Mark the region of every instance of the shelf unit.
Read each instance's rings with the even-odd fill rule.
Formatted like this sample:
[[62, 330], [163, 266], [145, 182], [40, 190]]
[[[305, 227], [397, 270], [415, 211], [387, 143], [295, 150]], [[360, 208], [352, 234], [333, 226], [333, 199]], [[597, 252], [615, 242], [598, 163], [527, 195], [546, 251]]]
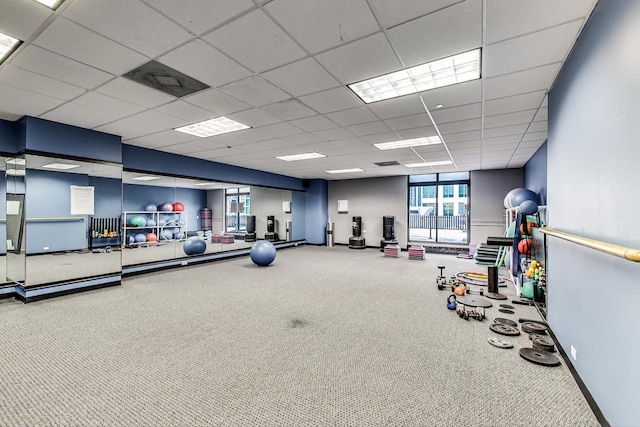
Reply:
[[[139, 234], [133, 232], [138, 231], [145, 234], [152, 232], [157, 236], [158, 242], [179, 241], [187, 240], [187, 211], [124, 211], [122, 220], [123, 222], [123, 235], [126, 243], [130, 245], [140, 245], [150, 242], [138, 242], [130, 243], [128, 236], [132, 234]], [[130, 219], [136, 216], [143, 216], [147, 221], [151, 218], [156, 224], [150, 226], [146, 225], [141, 227], [130, 225]], [[168, 239], [161, 234], [165, 228], [178, 228], [181, 235], [179, 238], [175, 238], [176, 232], [172, 233], [172, 238]], [[160, 225], [161, 220], [165, 220], [164, 224]], [[183, 223], [179, 224], [180, 219]]]

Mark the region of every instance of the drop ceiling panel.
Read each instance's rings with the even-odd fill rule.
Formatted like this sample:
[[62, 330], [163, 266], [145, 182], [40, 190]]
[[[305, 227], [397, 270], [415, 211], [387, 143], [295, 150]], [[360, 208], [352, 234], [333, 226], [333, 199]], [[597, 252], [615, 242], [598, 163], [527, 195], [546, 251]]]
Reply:
[[355, 136], [343, 128], [336, 128], [334, 129], [330, 129], [318, 131], [313, 132], [318, 138], [329, 141], [336, 141], [351, 138]]
[[435, 89], [420, 93], [430, 111], [436, 110], [436, 105], [442, 105], [446, 108], [448, 108], [470, 104], [478, 103], [482, 101], [482, 81], [480, 79], [471, 81]]
[[560, 68], [561, 63], [555, 63], [527, 70], [485, 79], [484, 84], [484, 94], [485, 100], [500, 98], [519, 94], [548, 89], [553, 82]]
[[148, 58], [140, 54], [61, 17], [59, 17], [54, 21], [32, 42], [36, 45], [76, 60], [85, 64], [113, 74], [122, 74], [147, 61]]
[[543, 140], [547, 138], [547, 132], [529, 132], [524, 136], [523, 141], [539, 140]]
[[308, 117], [291, 121], [291, 124], [299, 128], [309, 132], [315, 132], [329, 129], [333, 129], [338, 126], [333, 122], [322, 115], [316, 115], [312, 117]]
[[213, 112], [219, 115], [224, 115], [244, 110], [251, 109], [251, 105], [242, 102], [216, 89], [208, 89], [181, 99], [187, 102]]
[[170, 17], [181, 26], [196, 34], [200, 35], [209, 30], [256, 6], [249, 0], [236, 0], [232, 1], [222, 0], [194, 0], [186, 1], [164, 0], [144, 0], [147, 4], [165, 15]]
[[[562, 61], [568, 53], [584, 21], [580, 20], [526, 35], [488, 46], [484, 49], [483, 60], [483, 76], [490, 77], [501, 75]], [[535, 48], [538, 46], [545, 46], [544, 49]]]
[[543, 145], [546, 140], [547, 139], [542, 139], [540, 140], [523, 141], [518, 145], [519, 150], [532, 150], [530, 149], [536, 150], [541, 146]]
[[468, 132], [461, 132], [457, 133], [443, 134], [444, 139], [447, 143], [451, 143], [463, 141], [478, 140], [481, 138], [481, 131], [470, 131]]
[[485, 145], [482, 147], [483, 156], [491, 156], [493, 152], [498, 152], [502, 151], [507, 152], [513, 152], [517, 147], [519, 143], [511, 143], [507, 144]]
[[38, 116], [47, 111], [63, 103], [62, 100], [22, 89], [6, 85], [0, 83], [0, 111], [5, 111], [20, 115]]
[[63, 100], [70, 100], [84, 93], [85, 89], [72, 85], [44, 76], [9, 65], [0, 68], [0, 80], [8, 85], [27, 90], [40, 93], [44, 95]]
[[437, 125], [471, 119], [477, 118], [481, 117], [482, 110], [481, 103], [477, 103], [451, 108], [445, 108], [434, 111], [431, 112], [434, 119]]
[[540, 122], [536, 122], [532, 123], [528, 129], [528, 132], [547, 132], [548, 130], [548, 122], [546, 121], [538, 121]]
[[123, 116], [112, 111], [106, 111], [101, 109], [97, 109], [73, 102], [68, 102], [40, 116], [44, 119], [76, 126], [90, 129], [122, 118]]
[[100, 0], [85, 0], [73, 2], [63, 12], [64, 16], [110, 39], [127, 46], [146, 56], [151, 58], [161, 54], [193, 38], [189, 32], [138, 0], [111, 0], [107, 2]]
[[127, 116], [142, 112], [145, 108], [139, 105], [131, 103], [96, 92], [89, 92], [73, 100], [74, 103], [107, 113], [111, 117], [111, 121], [123, 118]]
[[159, 148], [164, 146], [187, 142], [198, 139], [200, 138], [173, 130], [166, 130], [168, 131], [159, 132], [154, 134], [146, 135], [141, 137], [124, 140], [123, 143], [132, 145], [136, 145], [151, 148]]
[[421, 127], [403, 130], [396, 131], [396, 134], [402, 139], [410, 139], [423, 137], [428, 136], [436, 136], [437, 132], [433, 126], [428, 126], [424, 127]]
[[228, 114], [224, 115], [227, 117], [252, 127], [259, 127], [268, 125], [279, 122], [281, 120], [259, 109], [254, 108], [254, 109], [245, 110], [240, 112]]
[[299, 96], [334, 88], [341, 84], [312, 58], [306, 58], [301, 60], [262, 74], [262, 77], [293, 96]]
[[350, 132], [357, 136], [363, 136], [384, 133], [389, 132], [389, 128], [381, 121], [375, 121], [346, 127]]
[[49, 51], [43, 49], [34, 45], [29, 45], [22, 50], [18, 56], [11, 62], [11, 64], [36, 73], [58, 80], [88, 89], [92, 89], [99, 85], [104, 83], [114, 77], [113, 75]]
[[363, 105], [363, 102], [351, 91], [344, 87], [337, 88], [313, 94], [300, 97], [298, 99], [316, 111], [323, 114], [347, 109]]
[[415, 114], [424, 112], [424, 108], [417, 94], [388, 99], [368, 104], [369, 109], [378, 117], [383, 120], [393, 118]]
[[222, 135], [219, 137], [235, 138], [229, 142], [235, 145], [241, 144], [261, 141], [268, 140], [274, 137], [268, 133], [264, 131], [265, 127], [258, 129], [245, 129], [241, 131]]
[[260, 130], [274, 137], [283, 137], [300, 134], [304, 132], [303, 130], [288, 123], [284, 122], [262, 127], [261, 126]]
[[316, 113], [296, 99], [289, 99], [284, 101], [283, 101], [261, 107], [260, 109], [273, 116], [283, 120], [293, 120], [312, 116], [316, 115]]
[[343, 126], [347, 126], [357, 124], [369, 122], [376, 121], [377, 119], [373, 113], [366, 107], [360, 107], [333, 113], [330, 113], [326, 115], [329, 119]]
[[459, 0], [431, 0], [427, 1], [421, 0], [405, 0], [397, 2], [386, 0], [369, 0], [369, 3], [383, 28], [391, 27], [415, 18], [423, 16], [461, 1]]
[[[370, 34], [380, 29], [366, 1], [362, 0], [324, 0], [320, 2], [313, 0], [279, 0], [269, 3], [266, 7], [267, 12], [310, 53], [313, 54], [342, 44]], [[302, 9], [306, 13], [299, 13]]]
[[500, 145], [505, 144], [518, 143], [522, 140], [523, 136], [521, 135], [510, 135], [508, 136], [497, 137], [489, 138], [483, 138], [482, 143], [483, 147], [494, 145]]
[[305, 57], [306, 53], [279, 27], [259, 8], [202, 37], [208, 42], [228, 55], [255, 72], [262, 72]]
[[290, 141], [296, 144], [303, 145], [312, 143], [316, 143], [321, 141], [321, 139], [315, 135], [311, 133], [304, 133], [291, 136], [282, 138], [289, 141]]
[[537, 109], [540, 105], [545, 95], [545, 91], [540, 91], [519, 95], [487, 101], [485, 103], [484, 115], [488, 116], [509, 113], [516, 111], [520, 111], [533, 109]]
[[[464, 120], [455, 122], [447, 123], [438, 126], [438, 127], [442, 135], [445, 135], [459, 133], [473, 131], [480, 131], [482, 127], [482, 120], [479, 118], [477, 119]], [[445, 140], [449, 140], [446, 136]]]
[[290, 98], [290, 96], [275, 86], [258, 76], [253, 76], [224, 86], [219, 89], [224, 93], [250, 105], [257, 107], [281, 101]]
[[544, 108], [544, 107], [539, 109], [534, 118], [534, 122], [541, 121], [547, 121], [548, 117], [548, 108]]
[[516, 135], [522, 137], [528, 128], [528, 124], [517, 124], [519, 125], [504, 126], [502, 127], [488, 128], [484, 130], [483, 135], [484, 138], [490, 138]]
[[217, 114], [181, 100], [177, 100], [161, 106], [156, 109], [156, 111], [178, 118], [189, 124], [214, 118]]
[[215, 87], [235, 81], [250, 75], [250, 71], [206, 43], [200, 40], [195, 40], [184, 45], [159, 58], [159, 62], [177, 70], [210, 86]]
[[176, 97], [160, 92], [143, 85], [134, 82], [124, 78], [118, 78], [96, 89], [97, 92], [139, 105], [149, 108], [157, 107], [157, 106], [174, 101]]
[[426, 113], [423, 113], [391, 119], [385, 120], [384, 122], [391, 130], [396, 131], [415, 128], [423, 127], [432, 125], [431, 121]]
[[485, 116], [484, 120], [484, 124], [485, 128], [490, 128], [513, 125], [520, 124], [530, 123], [537, 111], [535, 108], [530, 110], [518, 111], [514, 113], [507, 113], [498, 115], [490, 116]]
[[96, 130], [123, 136], [123, 138], [133, 138], [149, 134], [158, 132], [159, 129], [166, 130], [183, 125], [184, 121], [180, 119], [154, 111], [150, 110], [98, 127]]
[[486, 16], [487, 28], [485, 35], [485, 42], [489, 44], [537, 31], [574, 20], [586, 18], [590, 13], [594, 5], [594, 0], [566, 0], [562, 1], [550, 0], [544, 0], [533, 2], [525, 0], [512, 0], [506, 2], [502, 0], [487, 0]]
[[465, 1], [390, 29], [387, 32], [390, 42], [406, 67], [420, 64], [477, 48], [482, 46], [482, 1]]
[[318, 61], [343, 84], [349, 84], [398, 70], [403, 68], [382, 31], [368, 37], [333, 49], [316, 56]]
[[0, 3], [0, 32], [18, 39], [24, 41], [28, 40], [32, 35], [46, 20], [54, 11], [32, 1], [25, 2], [24, 0], [2, 0]]

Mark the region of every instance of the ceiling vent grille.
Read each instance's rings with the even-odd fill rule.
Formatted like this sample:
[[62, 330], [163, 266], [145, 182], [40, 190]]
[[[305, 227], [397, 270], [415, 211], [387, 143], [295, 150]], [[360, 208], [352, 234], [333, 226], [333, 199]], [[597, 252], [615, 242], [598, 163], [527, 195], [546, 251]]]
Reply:
[[208, 88], [209, 86], [197, 80], [167, 66], [156, 61], [151, 61], [137, 68], [126, 73], [123, 77], [165, 93], [179, 98]]
[[380, 167], [394, 166], [399, 165], [399, 162], [395, 161], [384, 161], [386, 162], [382, 162], [374, 163], [374, 164]]

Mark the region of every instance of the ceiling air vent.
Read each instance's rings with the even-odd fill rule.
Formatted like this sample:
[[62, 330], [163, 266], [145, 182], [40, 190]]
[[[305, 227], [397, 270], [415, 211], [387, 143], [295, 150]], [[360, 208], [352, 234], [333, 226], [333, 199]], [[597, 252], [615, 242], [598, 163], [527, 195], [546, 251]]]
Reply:
[[126, 73], [123, 77], [173, 96], [181, 97], [209, 88], [209, 86], [178, 71], [156, 61], [151, 61], [137, 68]]
[[400, 164], [396, 161], [384, 161], [386, 162], [382, 162], [374, 163], [374, 164], [380, 167], [393, 166], [398, 165]]

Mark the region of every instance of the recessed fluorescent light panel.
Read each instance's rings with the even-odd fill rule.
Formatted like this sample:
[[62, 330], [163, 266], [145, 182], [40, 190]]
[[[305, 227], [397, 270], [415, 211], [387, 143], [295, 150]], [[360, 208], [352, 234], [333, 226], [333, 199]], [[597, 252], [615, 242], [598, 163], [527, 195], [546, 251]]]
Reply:
[[222, 116], [217, 118], [216, 118], [173, 129], [174, 130], [199, 137], [204, 138], [216, 135], [228, 133], [250, 128], [251, 127]]
[[405, 166], [410, 168], [425, 167], [439, 166], [448, 165], [452, 164], [452, 161], [448, 160], [444, 160], [446, 161], [437, 161], [429, 162], [417, 163], [405, 164]]
[[26, 160], [22, 158], [9, 158], [5, 160], [6, 165], [7, 164], [21, 165], [25, 165], [26, 164]]
[[442, 143], [441, 139], [437, 136], [431, 136], [429, 137], [424, 137], [406, 140], [394, 141], [391, 142], [372, 144], [377, 148], [381, 150], [386, 150], [404, 148], [419, 146], [438, 144]]
[[365, 170], [358, 168], [350, 168], [352, 169], [348, 169], [330, 170], [326, 171], [326, 173], [333, 174], [352, 173], [358, 172], [362, 172]]
[[152, 176], [140, 176], [138, 177], [131, 178], [133, 179], [131, 180], [148, 181], [160, 179], [160, 177]]
[[42, 4], [54, 10], [58, 7], [61, 2], [62, 4], [62, 0], [36, 0], [37, 2]]
[[13, 51], [20, 43], [20, 40], [14, 38], [10, 36], [0, 33], [0, 63], [2, 63]]
[[288, 161], [292, 161], [305, 160], [309, 159], [327, 157], [324, 155], [319, 153], [313, 152], [309, 153], [305, 153], [292, 155], [280, 156], [276, 156], [276, 158], [281, 160]]
[[66, 170], [73, 169], [81, 166], [79, 165], [70, 164], [62, 163], [53, 163], [45, 165], [41, 166], [44, 168], [59, 170]]
[[463, 53], [431, 62], [352, 84], [348, 85], [365, 103], [369, 103], [455, 84], [480, 78], [480, 48], [472, 51]]
[[15, 176], [24, 176], [26, 175], [26, 171], [23, 169], [10, 169], [6, 170], [6, 175]]

